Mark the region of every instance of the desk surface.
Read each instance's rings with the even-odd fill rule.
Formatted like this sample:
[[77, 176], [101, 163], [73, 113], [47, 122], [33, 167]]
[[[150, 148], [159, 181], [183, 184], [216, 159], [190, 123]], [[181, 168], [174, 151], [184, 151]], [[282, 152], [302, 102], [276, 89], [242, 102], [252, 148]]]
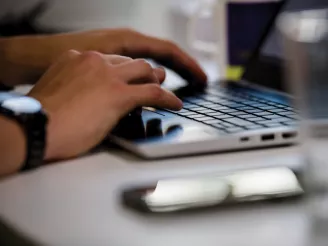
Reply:
[[160, 177], [188, 176], [198, 173], [210, 173], [234, 169], [286, 164], [291, 165], [298, 165], [300, 160], [295, 147], [200, 156], [189, 158], [170, 159], [155, 161], [144, 161], [134, 156], [118, 150], [109, 150], [78, 159], [50, 165], [26, 174], [15, 176], [0, 182], [0, 216], [24, 233], [42, 243], [49, 245], [85, 245], [154, 246], [215, 245], [290, 246], [295, 245], [300, 246], [304, 245], [307, 237], [307, 221], [302, 209], [302, 204], [296, 203], [239, 207], [189, 214], [161, 217], [140, 215], [121, 207], [119, 200], [120, 189], [131, 182], [141, 182], [155, 180]]

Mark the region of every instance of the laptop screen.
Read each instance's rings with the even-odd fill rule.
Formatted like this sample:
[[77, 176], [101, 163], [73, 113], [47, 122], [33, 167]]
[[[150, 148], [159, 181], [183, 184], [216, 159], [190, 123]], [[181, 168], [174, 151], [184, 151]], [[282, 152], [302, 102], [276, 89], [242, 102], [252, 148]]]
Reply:
[[[283, 57], [284, 57], [282, 36], [278, 30], [275, 21], [269, 29], [269, 31], [261, 41], [261, 45], [259, 45], [259, 49], [255, 52], [253, 58], [251, 58], [249, 63], [246, 68], [243, 79], [249, 82], [277, 90], [281, 91], [285, 91], [285, 79], [283, 65], [284, 67], [284, 62]], [[282, 8], [281, 12], [302, 10], [313, 9], [328, 7], [328, 0], [288, 0]]]

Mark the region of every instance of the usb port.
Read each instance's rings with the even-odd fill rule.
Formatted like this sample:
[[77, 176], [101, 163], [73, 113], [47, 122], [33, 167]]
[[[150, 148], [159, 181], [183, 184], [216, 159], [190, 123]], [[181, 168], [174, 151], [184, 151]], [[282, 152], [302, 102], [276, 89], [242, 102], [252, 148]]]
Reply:
[[266, 134], [261, 136], [262, 141], [271, 141], [275, 139], [275, 135], [273, 134]]
[[243, 137], [239, 139], [241, 140], [239, 141], [243, 142], [247, 142], [251, 139], [248, 137]]
[[288, 133], [283, 133], [282, 136], [284, 139], [289, 139], [297, 137], [297, 132], [286, 132]]

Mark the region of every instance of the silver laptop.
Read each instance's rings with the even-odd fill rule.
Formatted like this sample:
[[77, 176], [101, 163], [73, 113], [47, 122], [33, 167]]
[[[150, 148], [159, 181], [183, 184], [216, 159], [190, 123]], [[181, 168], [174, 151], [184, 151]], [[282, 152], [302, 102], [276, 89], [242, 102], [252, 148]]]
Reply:
[[158, 158], [216, 152], [278, 146], [296, 144], [299, 140], [299, 134], [297, 126], [297, 113], [290, 105], [292, 97], [284, 90], [283, 62], [282, 60], [283, 54], [275, 24], [278, 14], [282, 11], [279, 9], [262, 36], [259, 40], [259, 44], [250, 59], [241, 80], [237, 82], [229, 81], [220, 81], [201, 91], [190, 87], [181, 88], [176, 94], [184, 101], [184, 108], [180, 112], [175, 112], [163, 109], [144, 108], [141, 115], [134, 114], [124, 118], [110, 136], [113, 141], [124, 148], [145, 158]]

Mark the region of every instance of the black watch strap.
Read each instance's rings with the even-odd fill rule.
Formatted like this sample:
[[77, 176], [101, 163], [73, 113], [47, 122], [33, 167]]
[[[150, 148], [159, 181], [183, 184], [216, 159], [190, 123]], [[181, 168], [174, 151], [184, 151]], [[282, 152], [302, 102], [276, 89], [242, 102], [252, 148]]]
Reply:
[[45, 155], [46, 145], [46, 136], [47, 136], [46, 132], [47, 118], [44, 112], [41, 112], [34, 116], [34, 120], [26, 125], [22, 125], [24, 129], [26, 135], [27, 147], [26, 158], [21, 170], [24, 171], [30, 170], [39, 167], [42, 163]]
[[[47, 123], [48, 119], [46, 113], [42, 109], [40, 104], [35, 99], [10, 93], [0, 93], [0, 114], [18, 123], [24, 132], [26, 139], [26, 154], [25, 161], [21, 169], [25, 171], [38, 167], [43, 163], [45, 153], [46, 145], [46, 141], [47, 133], [46, 135]], [[9, 106], [11, 102], [12, 107]]]

